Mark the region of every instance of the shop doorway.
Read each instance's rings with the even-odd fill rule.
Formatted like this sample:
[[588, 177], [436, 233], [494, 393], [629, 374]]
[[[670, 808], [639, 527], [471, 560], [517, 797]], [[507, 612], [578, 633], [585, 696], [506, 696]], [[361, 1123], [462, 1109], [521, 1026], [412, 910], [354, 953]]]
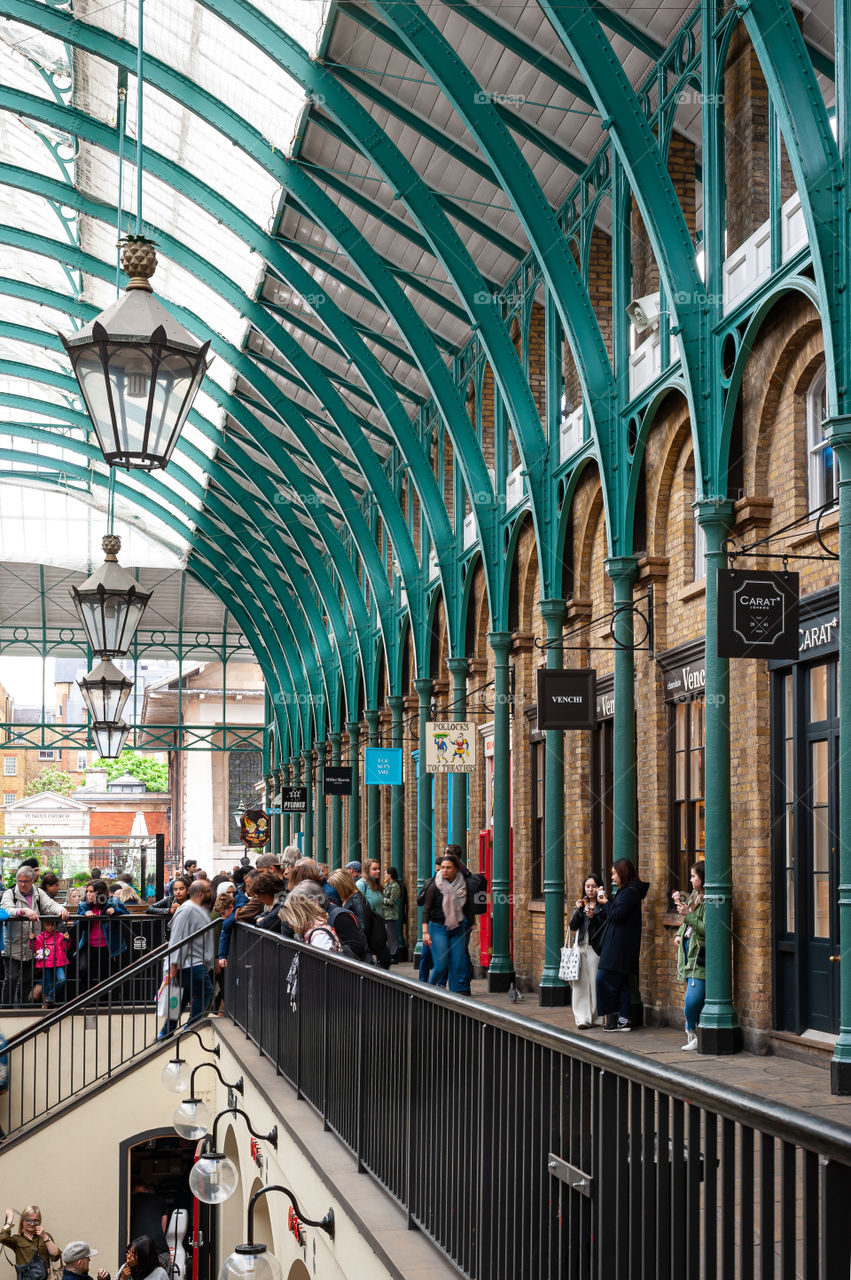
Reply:
[[[197, 1203], [189, 1190], [188, 1177], [195, 1158], [196, 1143], [181, 1138], [173, 1131], [153, 1131], [137, 1135], [121, 1144], [121, 1182], [119, 1242], [120, 1249], [136, 1234], [152, 1234], [147, 1224], [160, 1222], [163, 1215], [166, 1219], [166, 1241], [170, 1255], [169, 1272], [170, 1280], [196, 1280], [214, 1273], [215, 1243], [213, 1236], [215, 1214], [206, 1214], [203, 1223], [196, 1219]], [[133, 1194], [136, 1187], [145, 1187], [142, 1198]]]
[[833, 1037], [839, 1030], [839, 982], [838, 855], [838, 667], [835, 657], [807, 666], [801, 664], [776, 676], [774, 713], [775, 727], [775, 821], [774, 825], [777, 998], [776, 1020], [779, 1028], [801, 1034], [808, 1031]]

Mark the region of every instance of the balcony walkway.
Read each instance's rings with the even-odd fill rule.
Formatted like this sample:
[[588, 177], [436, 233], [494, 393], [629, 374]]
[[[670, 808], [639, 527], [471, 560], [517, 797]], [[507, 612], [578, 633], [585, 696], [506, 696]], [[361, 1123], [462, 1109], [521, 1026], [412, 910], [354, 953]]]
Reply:
[[[680, 1049], [685, 1037], [683, 1030], [669, 1027], [645, 1027], [627, 1034], [607, 1033], [600, 1028], [575, 1033], [592, 1040], [623, 1044], [624, 1050], [646, 1056], [661, 1064], [693, 1073], [700, 1078], [753, 1093], [764, 1102], [776, 1102], [851, 1128], [851, 1099], [830, 1095], [830, 1073], [825, 1067], [774, 1054], [758, 1055], [744, 1051], [736, 1055], [717, 1057], [685, 1052]], [[571, 1008], [541, 1008], [537, 1002], [537, 993], [526, 993], [516, 1005], [504, 994], [488, 994], [485, 980], [477, 980], [472, 983], [474, 999], [484, 1005], [539, 1022], [560, 1031], [576, 1032]]]

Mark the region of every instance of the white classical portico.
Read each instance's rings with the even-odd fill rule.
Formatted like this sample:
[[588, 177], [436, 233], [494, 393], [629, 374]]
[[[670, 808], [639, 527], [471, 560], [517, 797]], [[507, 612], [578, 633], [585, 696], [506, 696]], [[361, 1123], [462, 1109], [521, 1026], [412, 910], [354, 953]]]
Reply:
[[90, 806], [72, 797], [64, 796], [52, 791], [45, 791], [29, 797], [25, 797], [6, 806], [4, 810], [6, 837], [22, 836], [45, 839], [60, 840], [64, 837], [87, 837], [89, 833], [89, 818]]

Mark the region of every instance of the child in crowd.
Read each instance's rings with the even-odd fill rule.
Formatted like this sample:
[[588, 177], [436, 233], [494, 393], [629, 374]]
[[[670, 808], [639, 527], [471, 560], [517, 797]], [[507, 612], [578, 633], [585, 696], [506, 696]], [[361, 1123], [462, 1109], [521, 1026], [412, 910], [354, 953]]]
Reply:
[[57, 929], [57, 919], [48, 917], [42, 920], [42, 931], [30, 939], [30, 945], [35, 957], [35, 970], [36, 982], [33, 988], [33, 1001], [42, 997], [45, 1008], [53, 1005], [65, 984], [68, 960], [67, 953], [67, 940], [65, 934]]

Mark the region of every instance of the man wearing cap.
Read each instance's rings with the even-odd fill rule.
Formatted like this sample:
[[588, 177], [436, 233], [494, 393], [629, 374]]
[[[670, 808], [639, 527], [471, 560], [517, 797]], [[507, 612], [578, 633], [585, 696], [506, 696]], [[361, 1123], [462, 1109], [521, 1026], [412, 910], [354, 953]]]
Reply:
[[[63, 1270], [61, 1280], [71, 1280], [75, 1277], [89, 1275], [90, 1269], [90, 1259], [99, 1252], [82, 1239], [68, 1243], [62, 1253]], [[108, 1271], [104, 1268], [100, 1268], [97, 1272], [97, 1280], [111, 1280]]]
[[356, 879], [362, 875], [362, 865], [360, 861], [350, 861], [345, 865], [345, 869], [351, 874], [354, 879]]

